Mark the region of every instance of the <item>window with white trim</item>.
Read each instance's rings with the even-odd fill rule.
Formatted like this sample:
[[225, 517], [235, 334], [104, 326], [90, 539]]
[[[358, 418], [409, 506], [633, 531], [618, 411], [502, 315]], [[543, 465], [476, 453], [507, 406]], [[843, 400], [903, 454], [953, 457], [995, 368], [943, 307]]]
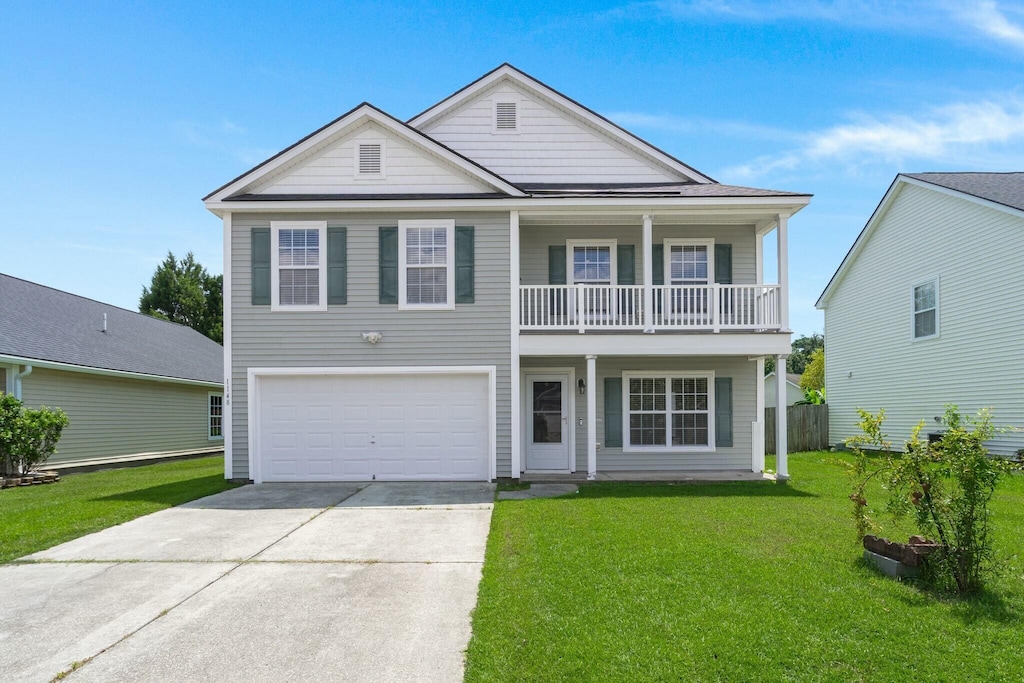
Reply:
[[698, 318], [692, 322], [698, 322], [706, 316], [710, 308], [710, 293], [705, 287], [714, 282], [713, 239], [689, 240], [665, 239], [664, 246], [666, 284], [670, 286], [670, 314], [687, 318]]
[[382, 139], [356, 141], [355, 148], [354, 178], [358, 180], [363, 179], [383, 179], [386, 174], [386, 141]]
[[304, 221], [300, 222], [272, 222], [271, 305], [273, 310], [326, 310], [326, 221]]
[[938, 336], [938, 294], [937, 279], [913, 287], [913, 339], [918, 340]]
[[714, 373], [684, 373], [676, 374], [646, 373], [623, 375], [625, 450], [706, 450], [714, 448]]
[[212, 440], [223, 439], [223, 394], [215, 393], [209, 393], [208, 398], [208, 438]]
[[455, 220], [411, 220], [399, 222], [399, 308], [418, 309], [453, 309], [455, 300], [454, 291], [454, 234]]

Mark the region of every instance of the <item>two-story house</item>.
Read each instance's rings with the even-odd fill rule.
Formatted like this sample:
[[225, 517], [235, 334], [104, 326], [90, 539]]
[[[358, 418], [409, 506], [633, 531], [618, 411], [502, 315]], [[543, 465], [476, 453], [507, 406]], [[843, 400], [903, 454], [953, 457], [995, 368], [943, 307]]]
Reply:
[[[809, 195], [723, 185], [506, 63], [404, 123], [366, 102], [210, 194], [205, 206], [224, 220], [226, 476], [256, 481], [389, 480], [488, 480], [534, 473], [600, 473], [764, 470], [764, 359], [789, 354], [786, 221], [809, 202]], [[779, 283], [764, 282], [763, 241], [773, 230], [777, 234]], [[779, 444], [778, 473], [786, 476], [785, 439]], [[785, 411], [779, 411], [778, 434], [786, 435]]]

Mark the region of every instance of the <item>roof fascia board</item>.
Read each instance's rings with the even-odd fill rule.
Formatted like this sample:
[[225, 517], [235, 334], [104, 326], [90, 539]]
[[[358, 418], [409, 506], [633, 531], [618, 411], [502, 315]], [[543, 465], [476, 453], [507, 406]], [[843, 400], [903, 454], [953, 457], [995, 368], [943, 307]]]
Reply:
[[203, 199], [207, 204], [222, 200], [272, 174], [305, 153], [347, 128], [356, 124], [366, 117], [399, 137], [424, 150], [442, 158], [483, 183], [513, 196], [525, 196], [524, 192], [508, 181], [430, 138], [421, 132], [390, 116], [368, 103], [364, 103], [350, 111], [220, 188]]
[[719, 209], [732, 207], [753, 208], [762, 207], [772, 212], [793, 215], [809, 203], [810, 196], [787, 196], [783, 197], [734, 197], [606, 198], [583, 199], [577, 198], [532, 198], [433, 200], [429, 199], [401, 200], [287, 201], [206, 201], [206, 208], [215, 213], [224, 211], [264, 213], [299, 210], [303, 211], [372, 210], [429, 210], [486, 209], [527, 211], [540, 208], [554, 208], [568, 210], [591, 208], [635, 208], [639, 210], [655, 208], [690, 208]]
[[623, 144], [634, 149], [666, 166], [699, 183], [714, 183], [714, 180], [597, 113], [551, 87], [508, 64], [503, 64], [462, 89], [454, 93], [408, 121], [409, 125], [417, 128], [460, 106], [466, 101], [503, 78], [508, 78], [522, 86], [532, 89], [552, 100], [570, 112], [588, 122]]
[[0, 355], [0, 363], [27, 365], [40, 368], [124, 378], [209, 387], [223, 387], [222, 383], [209, 381], [170, 377], [166, 376], [102, 368], [15, 356], [5, 355]]
[[900, 175], [904, 182], [929, 189], [940, 193], [971, 201], [987, 207], [1002, 211], [1018, 217], [1024, 218], [1024, 211], [1016, 208], [963, 191], [943, 186], [926, 180]]

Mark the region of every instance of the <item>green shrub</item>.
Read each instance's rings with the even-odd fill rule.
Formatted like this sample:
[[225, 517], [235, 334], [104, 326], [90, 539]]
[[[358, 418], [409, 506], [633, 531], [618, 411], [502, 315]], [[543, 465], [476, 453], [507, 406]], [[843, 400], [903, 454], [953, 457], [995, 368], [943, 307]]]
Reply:
[[0, 396], [0, 464], [5, 474], [17, 474], [30, 472], [43, 464], [56, 452], [56, 447], [63, 430], [69, 422], [65, 413], [59, 409], [50, 409], [44, 406], [37, 409], [25, 408], [20, 400], [9, 394]]
[[[985, 577], [993, 568], [994, 555], [990, 530], [990, 513], [988, 505], [1001, 478], [1012, 470], [1020, 468], [1020, 463], [990, 456], [983, 444], [996, 433], [989, 409], [981, 410], [975, 418], [962, 418], [956, 406], [947, 406], [943, 422], [945, 429], [939, 441], [933, 444], [919, 438], [923, 423], [915, 427], [903, 453], [894, 453], [882, 430], [885, 411], [874, 414], [859, 409], [862, 435], [846, 441], [856, 455], [852, 467], [855, 483], [852, 499], [858, 536], [862, 538], [877, 522], [869, 517], [866, 491], [869, 482], [878, 477], [887, 493], [886, 509], [896, 518], [912, 516], [919, 532], [939, 544], [938, 550], [929, 557], [927, 579], [938, 588], [964, 594], [977, 592], [982, 588]], [[881, 451], [881, 458], [866, 455], [865, 448]]]

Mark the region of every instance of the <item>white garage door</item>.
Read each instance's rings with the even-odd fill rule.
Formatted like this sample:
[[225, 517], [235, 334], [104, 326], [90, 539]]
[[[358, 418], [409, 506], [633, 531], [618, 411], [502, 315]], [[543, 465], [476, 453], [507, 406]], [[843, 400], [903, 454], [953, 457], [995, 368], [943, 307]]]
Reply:
[[259, 381], [259, 453], [262, 481], [413, 480], [487, 480], [489, 476], [489, 421], [488, 378], [483, 375], [424, 375], [262, 376]]

